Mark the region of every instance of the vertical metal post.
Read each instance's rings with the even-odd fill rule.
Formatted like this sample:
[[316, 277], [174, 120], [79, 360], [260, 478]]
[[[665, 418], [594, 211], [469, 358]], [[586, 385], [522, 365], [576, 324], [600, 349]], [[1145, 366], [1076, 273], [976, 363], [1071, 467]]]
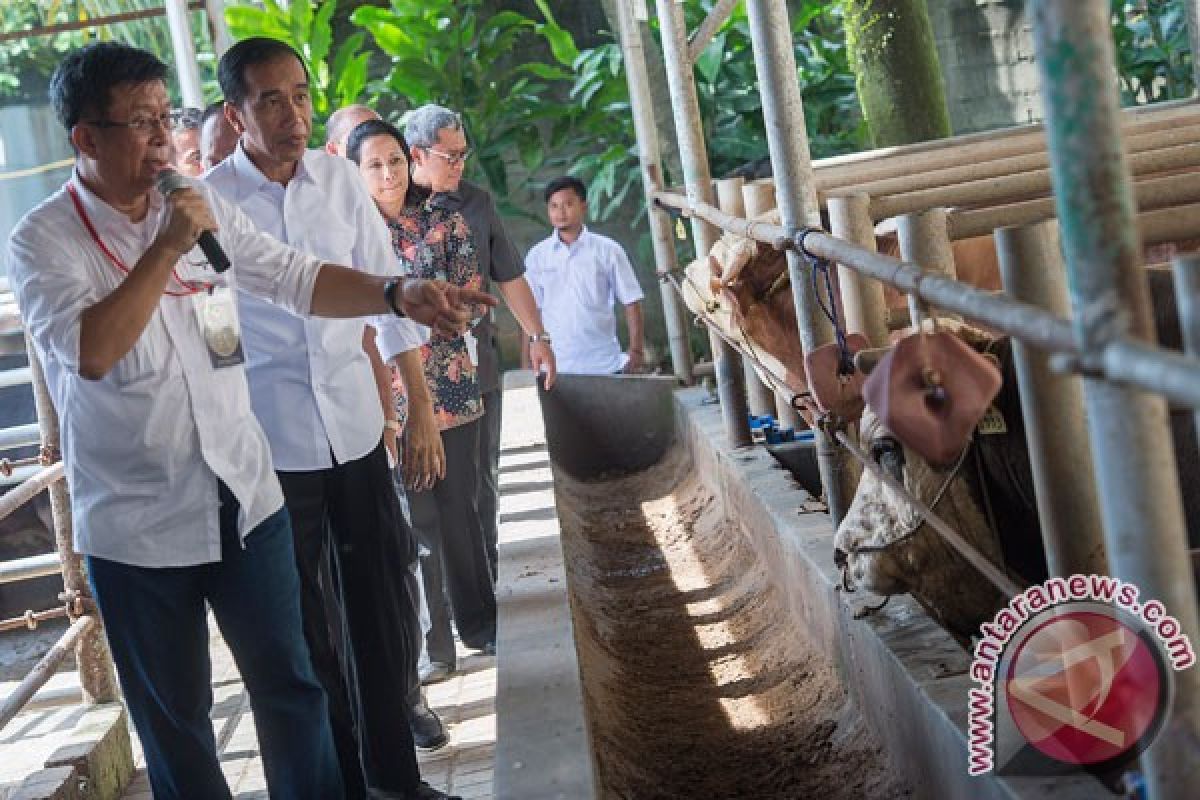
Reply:
[[[844, 267], [839, 267], [839, 286], [848, 330], [864, 333], [874, 347], [886, 346], [888, 339], [887, 310], [882, 283], [866, 278], [855, 271]], [[857, 192], [849, 195], [829, 197], [827, 201], [832, 235], [874, 252], [876, 248], [873, 222], [869, 211], [870, 197], [867, 193]]]
[[[76, 643], [75, 652], [82, 691], [85, 704], [116, 702], [119, 698], [118, 685], [102, 624], [97, 624], [80, 636]], [[79, 555], [73, 549], [73, 529], [69, 490], [65, 478], [52, 484], [48, 489], [57, 548], [61, 562], [64, 587], [67, 598], [90, 597], [90, 592]], [[58, 416], [51, 400], [42, 368], [33, 343], [27, 336], [26, 346], [32, 377], [32, 385], [43, 448], [48, 452], [60, 453], [60, 433]]]
[[[1184, 347], [1187, 353], [1196, 356], [1200, 356], [1200, 255], [1190, 254], [1176, 257], [1173, 262], [1174, 291]], [[1196, 409], [1194, 415], [1196, 435], [1200, 438], [1200, 409]]]
[[[1046, 128], [1077, 337], [1085, 362], [1115, 336], [1131, 334], [1153, 342], [1154, 328], [1147, 284], [1141, 269], [1132, 195], [1119, 127], [1119, 103], [1114, 83], [1115, 57], [1107, 4], [1059, 0], [1035, 0], [1032, 4], [1035, 39], [1047, 115]], [[1137, 390], [1085, 377], [1084, 388], [1109, 559], [1115, 575], [1140, 587], [1143, 603], [1152, 598], [1161, 602], [1193, 643], [1200, 641], [1196, 595], [1187, 547], [1184, 519], [1165, 400]], [[1200, 738], [1200, 669], [1175, 672], [1175, 704], [1163, 730], [1141, 758], [1150, 798], [1193, 798], [1200, 783], [1200, 760], [1195, 755]]]
[[188, 15], [187, 0], [165, 0], [165, 7], [173, 50], [175, 71], [179, 81], [184, 106], [203, 109], [205, 105]]
[[[774, 393], [762, 381], [748, 359], [742, 359], [747, 398], [750, 413], [756, 416], [772, 415], [775, 409]], [[716, 181], [718, 205], [721, 210], [736, 217], [746, 217], [743, 193], [745, 180], [740, 177]]]
[[[686, 25], [682, 6], [675, 0], [657, 0], [658, 15], [674, 119], [684, 173], [687, 197], [692, 200], [715, 206], [715, 201], [691, 63], [687, 54]], [[743, 447], [751, 444], [743, 373], [738, 353], [715, 334], [709, 333], [718, 391], [728, 442], [731, 447]], [[718, 238], [717, 228], [697, 217], [692, 217], [692, 230], [697, 257], [705, 259]]]
[[[671, 222], [666, 212], [656, 209], [651, 199], [652, 192], [660, 188], [662, 169], [658, 135], [649, 88], [649, 82], [640, 29], [627, 0], [617, 0], [620, 43], [622, 48], [634, 122], [656, 267], [658, 274], [662, 275], [676, 270], [677, 262]], [[669, 283], [663, 282], [661, 296], [674, 373], [682, 385], [691, 385], [693, 381], [693, 361], [687, 334], [688, 321], [681, 301]]]
[[[1062, 576], [1077, 574], [1109, 574], [1099, 508], [1091, 462], [1091, 447], [1085, 420], [1082, 382], [1077, 376], [1058, 374], [1050, 369], [1048, 355], [1012, 337], [1013, 354], [1041, 528], [1050, 575]], [[1070, 317], [1070, 304], [1055, 222], [1051, 220], [1031, 225], [996, 229], [995, 237], [1004, 287], [1009, 296], [1063, 317]]]
[[[746, 4], [769, 149], [782, 225], [791, 230], [804, 225], [820, 227], [821, 219], [812, 167], [786, 0], [747, 0]], [[839, 524], [848, 509], [855, 488], [856, 472], [850, 469], [849, 458], [826, 432], [818, 429], [815, 433], [815, 444], [826, 501], [835, 526]], [[807, 352], [833, 340], [832, 324], [820, 312], [808, 273], [809, 269], [800, 253], [789, 250], [787, 255], [802, 345]]]
[[[941, 274], [952, 278], [956, 278], [956, 269], [947, 227], [946, 213], [944, 209], [937, 208], [903, 215], [896, 218], [899, 247], [902, 259], [920, 266], [924, 272]], [[923, 302], [914, 295], [909, 295], [908, 300], [911, 322], [915, 325], [920, 313], [929, 314]], [[941, 316], [958, 317], [953, 314], [938, 310]]]
[[[764, 181], [756, 181], [743, 185], [743, 197], [747, 219], [755, 219], [777, 208], [774, 182]], [[788, 395], [776, 392], [774, 400], [775, 416], [781, 428], [797, 430], [806, 425], [792, 406]]]
[[1200, 0], [1185, 0], [1188, 24], [1189, 39], [1193, 68], [1193, 96], [1200, 96]]
[[228, 30], [224, 15], [225, 5], [224, 0], [206, 0], [206, 7], [216, 56], [220, 58], [233, 44], [233, 40]]

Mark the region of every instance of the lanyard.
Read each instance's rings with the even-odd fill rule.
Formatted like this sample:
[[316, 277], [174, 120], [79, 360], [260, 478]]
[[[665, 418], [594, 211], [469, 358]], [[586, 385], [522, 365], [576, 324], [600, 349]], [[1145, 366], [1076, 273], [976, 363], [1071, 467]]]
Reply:
[[[82, 204], [77, 191], [72, 183], [67, 183], [66, 188], [71, 198], [76, 211], [83, 225], [95, 243], [111, 263], [123, 274], [128, 275], [131, 271], [106, 245], [100, 237]], [[210, 288], [211, 284], [202, 284], [198, 286], [183, 281], [172, 267], [172, 274], [176, 282], [182, 287], [186, 287], [186, 291], [174, 291], [164, 288], [164, 294], [175, 297], [192, 296]]]

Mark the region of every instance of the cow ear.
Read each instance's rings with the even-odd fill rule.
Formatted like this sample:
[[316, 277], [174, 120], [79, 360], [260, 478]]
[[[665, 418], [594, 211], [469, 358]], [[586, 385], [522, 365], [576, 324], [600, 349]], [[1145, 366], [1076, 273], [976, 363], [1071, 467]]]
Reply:
[[854, 356], [854, 364], [857, 370], [865, 375], [869, 375], [882, 359], [891, 349], [891, 347], [883, 348], [869, 348], [858, 351]]

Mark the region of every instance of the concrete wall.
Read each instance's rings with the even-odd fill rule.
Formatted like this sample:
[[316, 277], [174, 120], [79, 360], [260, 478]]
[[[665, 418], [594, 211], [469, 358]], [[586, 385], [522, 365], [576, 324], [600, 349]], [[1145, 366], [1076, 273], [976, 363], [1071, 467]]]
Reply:
[[1040, 121], [1043, 113], [1034, 51], [1032, 26], [1023, 0], [928, 0], [928, 7], [935, 34], [946, 87], [946, 97], [954, 133], [959, 134], [1018, 124]]

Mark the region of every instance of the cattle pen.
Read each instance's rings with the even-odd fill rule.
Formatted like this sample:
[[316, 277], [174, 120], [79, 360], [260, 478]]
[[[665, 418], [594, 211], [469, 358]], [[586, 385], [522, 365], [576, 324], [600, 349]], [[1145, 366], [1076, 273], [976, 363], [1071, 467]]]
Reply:
[[[705, 147], [692, 64], [742, 0], [720, 0], [690, 36], [679, 0], [655, 0], [684, 187], [665, 186], [642, 33], [647, 0], [615, 2], [674, 376], [564, 377], [551, 392], [520, 371], [506, 375], [501, 466], [499, 616], [494, 783], [487, 798], [761, 798], [1088, 798], [1121, 796], [1110, 775], [1008, 771], [969, 775], [971, 652], [908, 596], [878, 608], [850, 592], [834, 561], [834, 534], [850, 509], [863, 470], [885, 485], [1007, 601], [1027, 588], [873, 458], [844, 420], [826, 414], [813, 424], [808, 481], [798, 480], [753, 443], [750, 418], [773, 414], [783, 427], [799, 427], [810, 397], [728, 323], [729, 310], [700, 276], [723, 234], [784, 253], [801, 344], [807, 353], [857, 332], [878, 348], [902, 325], [949, 314], [1012, 338], [1045, 555], [1051, 576], [1107, 573], [1165, 606], [1190, 641], [1200, 647], [1200, 623], [1184, 496], [1167, 409], [1191, 409], [1200, 433], [1200, 255], [1175, 255], [1171, 267], [1183, 348], [1157, 346], [1142, 249], [1200, 237], [1200, 105], [1194, 100], [1126, 111], [1119, 109], [1106, 1], [1028, 0], [1047, 110], [1046, 122], [815, 161], [810, 154], [786, 0], [745, 0], [772, 165], [771, 180], [712, 179]], [[71, 519], [53, 407], [30, 346], [30, 369], [11, 379], [33, 383], [40, 428], [0, 431], [0, 448], [41, 446], [37, 456], [0, 467], [26, 480], [0, 501], [0, 518], [47, 489], [59, 552], [0, 564], [0, 584], [63, 572], [62, 607], [0, 621], [0, 633], [65, 615], [72, 625], [0, 705], [0, 729], [11, 723], [74, 651], [88, 714], [18, 797], [119, 797], [133, 771], [128, 733], [103, 632], [71, 541]], [[1163, 729], [1129, 769], [1144, 783], [1125, 795], [1175, 800], [1200, 793], [1200, 667], [1175, 672]], [[220, 21], [221, 1], [166, 0], [182, 85], [189, 105], [201, 96], [184, 11], [202, 5]], [[972, 285], [954, 244], [982, 237], [994, 248], [1004, 291]], [[686, 332], [694, 321], [708, 331], [717, 403], [699, 386]], [[901, 257], [876, 252], [876, 225], [894, 219]], [[691, 267], [678, 263], [683, 221], [690, 223]], [[883, 287], [899, 291], [905, 306], [890, 308]], [[817, 277], [831, 276], [824, 307]]]

